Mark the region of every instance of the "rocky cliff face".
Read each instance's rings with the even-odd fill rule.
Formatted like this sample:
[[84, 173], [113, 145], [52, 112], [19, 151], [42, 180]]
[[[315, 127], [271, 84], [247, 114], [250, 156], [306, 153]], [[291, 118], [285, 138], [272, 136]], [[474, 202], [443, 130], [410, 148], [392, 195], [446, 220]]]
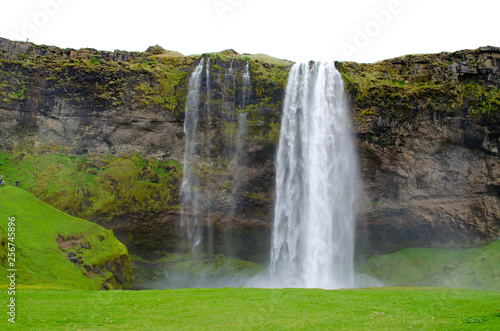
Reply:
[[500, 53], [498, 48], [485, 47], [474, 51], [403, 57], [370, 65], [340, 63], [339, 67], [344, 76], [352, 102], [366, 196], [365, 205], [360, 212], [370, 239], [370, 247], [378, 247], [383, 250], [411, 246], [429, 245], [435, 247], [449, 245], [466, 245], [497, 238], [499, 229], [499, 169], [498, 148], [500, 143], [499, 114]]
[[[500, 219], [500, 162], [498, 156], [500, 132], [500, 52], [498, 48], [486, 47], [479, 50], [403, 57], [373, 64], [338, 63], [352, 107], [353, 128], [357, 137], [364, 191], [360, 198], [358, 247], [384, 251], [410, 246], [468, 245], [493, 239], [499, 235]], [[182, 163], [185, 143], [183, 121], [188, 78], [201, 56], [185, 56], [153, 46], [144, 53], [104, 52], [89, 49], [68, 50], [0, 39], [0, 141], [3, 150], [11, 152], [31, 146], [36, 149], [48, 143], [65, 147], [68, 152], [83, 158], [94, 158], [106, 155], [117, 158], [133, 152], [162, 165], [167, 159]], [[286, 79], [291, 63], [261, 55], [241, 55], [231, 51], [204, 55], [210, 59], [210, 83], [203, 79], [200, 109], [210, 109], [210, 115], [202, 118], [198, 136], [200, 167], [197, 174], [202, 182], [202, 217], [214, 226], [215, 250], [262, 262], [267, 256], [274, 195], [274, 159]], [[147, 256], [156, 251], [171, 250], [180, 243], [175, 228], [178, 218], [178, 200], [151, 210], [144, 207], [132, 211], [97, 208], [94, 196], [87, 189], [86, 200], [93, 214], [86, 217], [113, 229], [131, 252]], [[237, 153], [237, 117], [243, 113], [247, 114], [248, 134], [243, 143], [243, 153]], [[250, 67], [251, 86], [248, 104], [242, 104], [242, 77], [247, 61]], [[157, 168], [147, 166], [139, 178], [153, 185], [158, 183], [153, 174]], [[67, 208], [74, 214], [82, 213], [81, 208]], [[178, 182], [167, 189], [178, 192]], [[141, 205], [137, 195], [132, 202]], [[235, 73], [227, 75], [231, 66]]]

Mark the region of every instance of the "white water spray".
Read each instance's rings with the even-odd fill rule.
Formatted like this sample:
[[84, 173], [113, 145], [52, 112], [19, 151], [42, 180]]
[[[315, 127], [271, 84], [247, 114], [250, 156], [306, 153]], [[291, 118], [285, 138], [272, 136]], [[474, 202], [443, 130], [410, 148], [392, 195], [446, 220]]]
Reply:
[[249, 66], [249, 62], [247, 61], [245, 68], [245, 72], [243, 76], [243, 88], [242, 107], [243, 109], [247, 106], [248, 102], [249, 93], [250, 89], [250, 77]]
[[189, 83], [188, 94], [186, 102], [184, 127], [184, 131], [186, 136], [186, 143], [184, 155], [184, 168], [181, 189], [182, 208], [181, 225], [186, 232], [188, 241], [193, 250], [202, 242], [202, 225], [198, 217], [198, 207], [200, 198], [198, 178], [193, 172], [196, 163], [197, 150], [196, 139], [196, 135], [199, 119], [199, 99], [202, 71], [204, 64], [204, 57], [191, 75]]
[[206, 95], [205, 109], [205, 113], [207, 125], [208, 128], [212, 123], [212, 117], [210, 104], [211, 98], [211, 91], [210, 70], [210, 58], [208, 58], [206, 68], [206, 91], [207, 97]]
[[353, 206], [355, 198], [355, 187], [358, 177], [358, 165], [348, 124], [341, 76], [332, 63], [315, 63], [314, 65], [304, 64], [297, 64], [292, 67], [288, 78], [277, 158], [276, 178], [276, 195], [270, 267], [271, 287], [335, 288], [353, 287], [354, 280], [353, 261], [355, 221], [356, 217]]

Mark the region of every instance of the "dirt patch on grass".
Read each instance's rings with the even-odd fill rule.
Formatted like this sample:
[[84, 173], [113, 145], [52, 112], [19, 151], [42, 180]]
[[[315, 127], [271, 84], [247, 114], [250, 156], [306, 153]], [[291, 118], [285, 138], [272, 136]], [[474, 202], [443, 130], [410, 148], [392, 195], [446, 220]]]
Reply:
[[83, 236], [72, 235], [64, 237], [65, 236], [59, 235], [58, 236], [56, 240], [60, 248], [66, 249], [68, 250], [81, 245], [81, 244], [83, 240]]

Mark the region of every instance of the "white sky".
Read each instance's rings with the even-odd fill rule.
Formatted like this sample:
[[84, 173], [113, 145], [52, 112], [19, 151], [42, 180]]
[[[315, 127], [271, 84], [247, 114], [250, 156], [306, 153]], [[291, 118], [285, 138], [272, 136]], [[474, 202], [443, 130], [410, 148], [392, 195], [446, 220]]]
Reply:
[[407, 54], [473, 49], [485, 45], [500, 46], [500, 28], [498, 16], [500, 5], [499, 0], [330, 0], [133, 0], [0, 0], [0, 37], [18, 40], [29, 40], [38, 44], [55, 45], [62, 48], [79, 48], [88, 47], [100, 50], [110, 50], [145, 51], [148, 46], [158, 44], [169, 50], [179, 51], [185, 55], [219, 51], [231, 48], [240, 53], [261, 53], [298, 62], [313, 60], [373, 62]]

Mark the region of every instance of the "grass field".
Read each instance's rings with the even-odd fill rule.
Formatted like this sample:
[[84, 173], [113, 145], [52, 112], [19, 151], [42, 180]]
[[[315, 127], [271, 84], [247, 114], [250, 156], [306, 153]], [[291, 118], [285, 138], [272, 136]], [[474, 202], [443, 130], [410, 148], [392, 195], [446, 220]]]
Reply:
[[[346, 290], [290, 289], [248, 289], [240, 288], [133, 291], [54, 291], [32, 290], [28, 288], [19, 290], [16, 296], [17, 307], [16, 326], [9, 323], [5, 315], [0, 323], [0, 329], [39, 330], [87, 330], [102, 329], [179, 330], [183, 329], [192, 330], [249, 329], [254, 330], [285, 329], [326, 330], [500, 330], [500, 292], [429, 288], [389, 288]], [[5, 291], [2, 291], [2, 302], [6, 302]]]

